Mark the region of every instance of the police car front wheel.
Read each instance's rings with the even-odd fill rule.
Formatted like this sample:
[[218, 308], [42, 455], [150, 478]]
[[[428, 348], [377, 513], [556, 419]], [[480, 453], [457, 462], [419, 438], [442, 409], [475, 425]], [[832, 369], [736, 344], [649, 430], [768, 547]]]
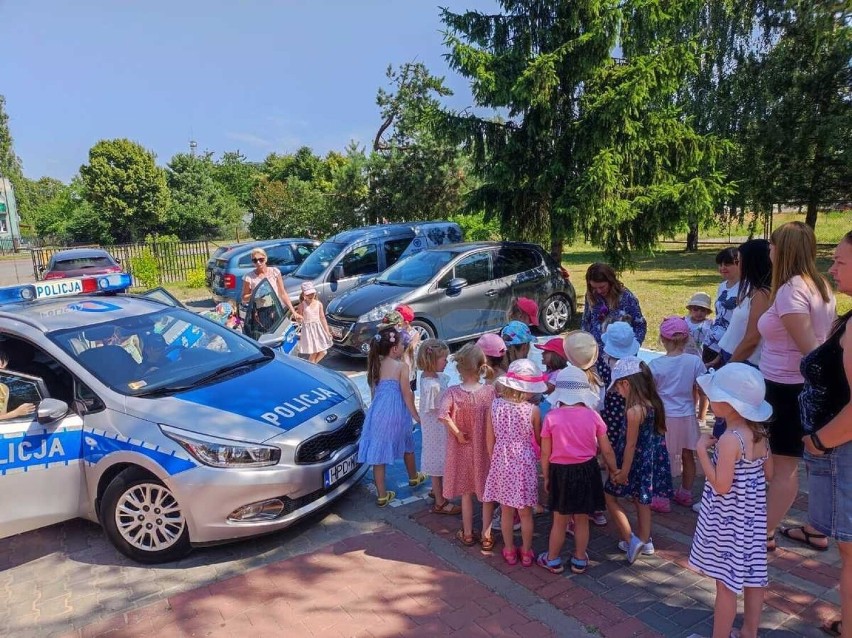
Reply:
[[187, 554], [191, 550], [186, 520], [175, 496], [162, 482], [140, 468], [128, 468], [117, 475], [105, 490], [101, 507], [101, 521], [110, 540], [121, 553], [136, 561], [146, 563], [158, 563], [176, 560]]

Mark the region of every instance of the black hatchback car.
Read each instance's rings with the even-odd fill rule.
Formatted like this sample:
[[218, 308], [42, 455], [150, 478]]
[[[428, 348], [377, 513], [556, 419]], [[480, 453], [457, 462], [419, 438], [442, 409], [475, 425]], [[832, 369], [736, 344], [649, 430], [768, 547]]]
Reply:
[[478, 242], [448, 245], [431, 248], [402, 259], [377, 277], [333, 300], [327, 307], [327, 319], [336, 351], [355, 356], [364, 356], [384, 314], [400, 304], [410, 305], [415, 315], [414, 325], [424, 338], [436, 337], [449, 342], [463, 341], [501, 328], [506, 322], [507, 313], [514, 298], [522, 296], [534, 299], [540, 307], [540, 328], [551, 335], [564, 331], [576, 308], [576, 295], [566, 270], [538, 245], [518, 242]]

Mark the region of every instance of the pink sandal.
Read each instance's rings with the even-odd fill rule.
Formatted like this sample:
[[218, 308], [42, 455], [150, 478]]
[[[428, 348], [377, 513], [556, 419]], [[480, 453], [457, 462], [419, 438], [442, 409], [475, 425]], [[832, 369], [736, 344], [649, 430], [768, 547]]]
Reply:
[[508, 565], [513, 566], [517, 564], [518, 560], [518, 550], [515, 546], [511, 548], [504, 548], [502, 551], [502, 555], [505, 561]]
[[520, 551], [521, 561], [522, 566], [529, 567], [533, 565], [535, 561], [535, 555], [532, 550], [526, 551]]

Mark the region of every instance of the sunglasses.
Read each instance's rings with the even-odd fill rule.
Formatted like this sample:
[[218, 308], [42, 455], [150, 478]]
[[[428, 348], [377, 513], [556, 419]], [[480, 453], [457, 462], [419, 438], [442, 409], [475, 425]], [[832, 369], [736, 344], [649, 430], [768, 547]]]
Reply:
[[254, 263], [262, 263], [266, 261], [266, 258], [262, 257], [256, 257], [258, 258], [253, 258], [250, 260]]

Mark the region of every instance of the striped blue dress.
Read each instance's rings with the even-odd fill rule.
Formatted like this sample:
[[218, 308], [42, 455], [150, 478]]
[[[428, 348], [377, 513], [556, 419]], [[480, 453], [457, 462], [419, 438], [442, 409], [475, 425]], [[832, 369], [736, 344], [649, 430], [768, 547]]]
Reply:
[[[733, 482], [730, 491], [724, 495], [716, 493], [709, 482], [705, 483], [697, 525], [688, 561], [690, 568], [719, 581], [736, 594], [742, 594], [744, 587], [764, 587], [768, 584], [766, 543], [767, 527], [766, 480], [763, 467], [767, 456], [750, 461], [745, 458], [745, 444], [739, 432], [731, 431], [740, 441], [742, 455], [735, 465]], [[718, 460], [714, 453], [713, 462]]]

